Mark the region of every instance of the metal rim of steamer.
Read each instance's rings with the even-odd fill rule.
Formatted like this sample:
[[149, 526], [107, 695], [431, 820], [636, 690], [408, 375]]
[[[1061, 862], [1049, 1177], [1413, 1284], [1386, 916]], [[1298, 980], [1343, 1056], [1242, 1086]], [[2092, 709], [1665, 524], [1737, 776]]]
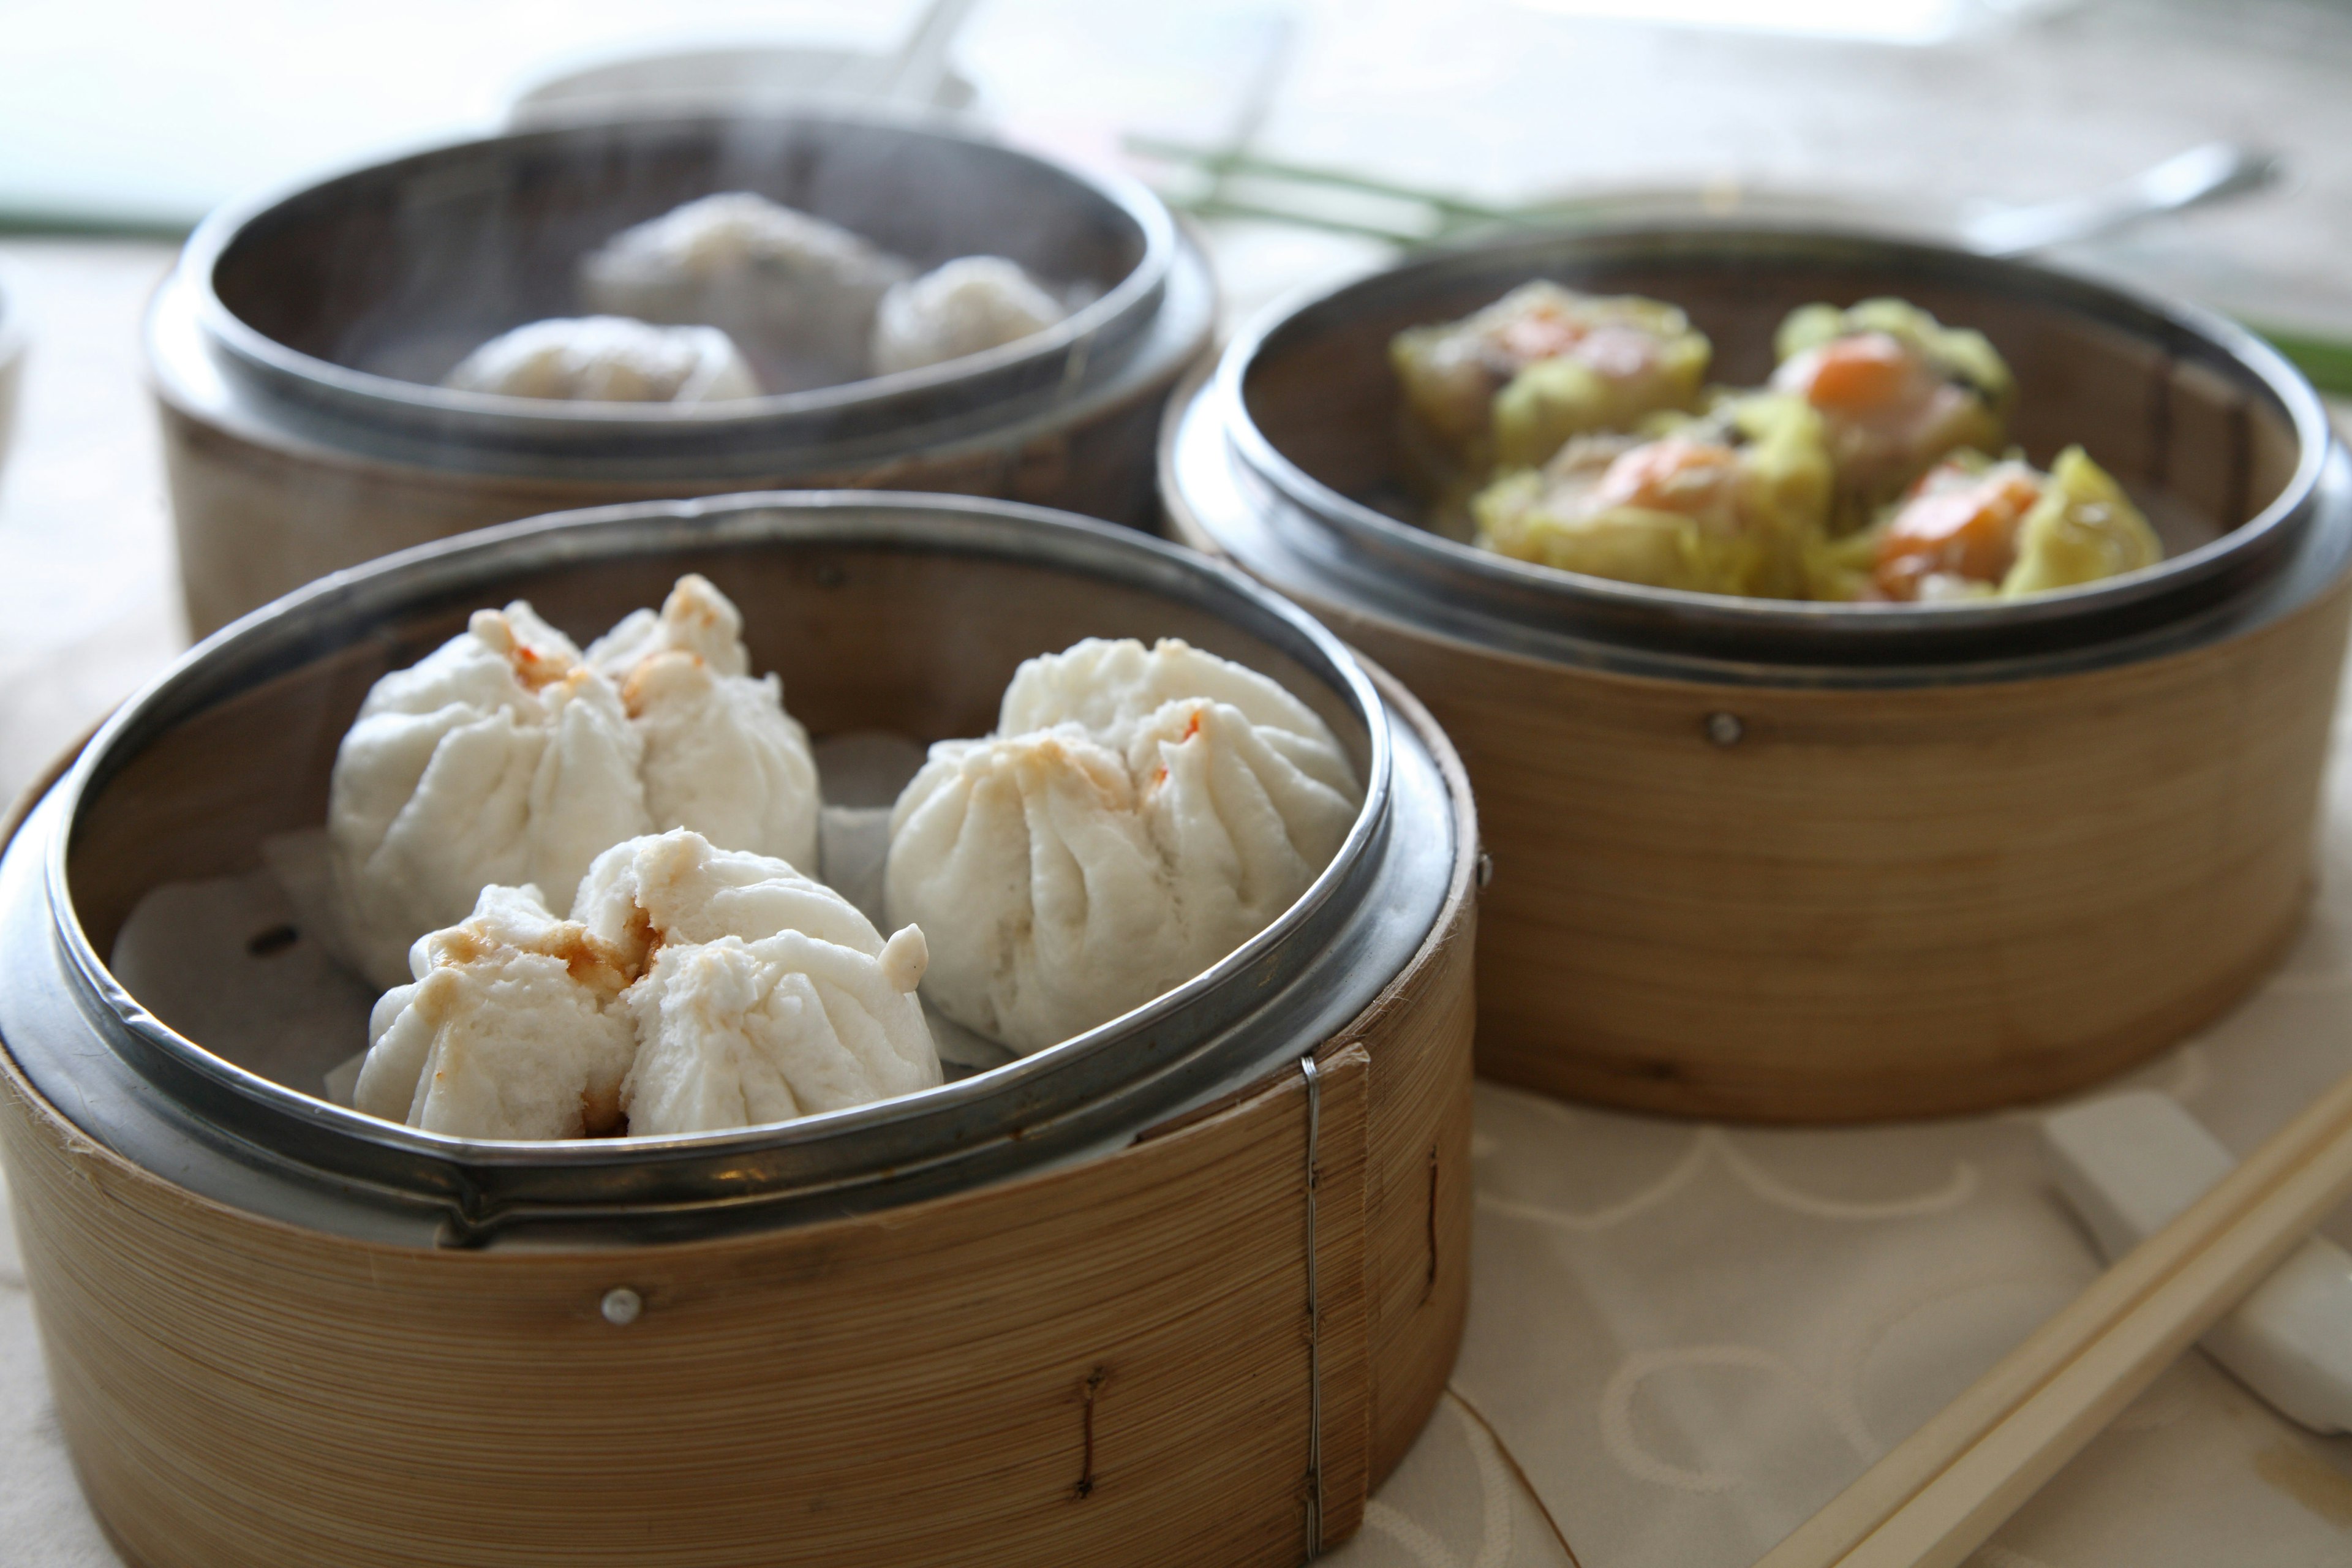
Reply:
[[[154, 309], [184, 311], [211, 366], [237, 391], [312, 438], [389, 456], [498, 472], [560, 461], [567, 472], [628, 459], [730, 470], [814, 452], [836, 461], [902, 449], [911, 431], [932, 444], [997, 428], [1070, 404], [1156, 347], [1163, 305], [1196, 315], [1191, 247], [1163, 203], [1138, 183], [945, 128], [919, 115], [839, 108], [780, 110], [745, 121], [698, 115], [577, 120], [436, 143], [392, 159], [368, 161], [225, 205], [197, 226]], [[994, 350], [930, 367], [797, 392], [700, 405], [568, 403], [456, 391], [352, 368], [282, 343], [244, 320], [224, 300], [215, 280], [258, 229], [316, 206], [478, 184], [493, 172], [557, 163], [568, 155], [671, 145], [735, 147], [756, 136], [820, 148], [874, 142], [904, 153], [897, 164], [940, 179], [963, 163], [963, 177], [1048, 181], [1097, 226], [1116, 230], [1136, 257], [1125, 276], [1054, 327]]]
[[[793, 1223], [910, 1202], [1124, 1145], [1138, 1131], [1263, 1079], [1346, 1025], [1403, 968], [1443, 911], [1456, 856], [1447, 790], [1436, 763], [1331, 632], [1231, 568], [1120, 528], [1013, 503], [856, 492], [796, 492], [611, 507], [526, 521], [407, 552], [320, 581], [213, 635], [121, 708], [25, 823], [0, 866], [0, 930], [46, 962], [0, 994], [0, 1034], [34, 1086], [94, 1138], [208, 1196], [317, 1228], [419, 1245], [469, 1245], [511, 1235], [639, 1240]], [[84, 933], [72, 902], [68, 853], [81, 810], [151, 736], [254, 684], [360, 639], [390, 615], [471, 601], [513, 573], [666, 552], [832, 546], [992, 557], [1120, 582], [1223, 617], [1325, 682], [1363, 726], [1366, 801], [1335, 859], [1289, 911], [1211, 970], [1120, 1018], [1005, 1067], [916, 1095], [762, 1129], [674, 1138], [527, 1143], [457, 1140], [364, 1117], [237, 1068], [168, 1027], [117, 984]]]
[[[1896, 686], [2011, 679], [2114, 664], [2185, 648], [2270, 617], [2333, 579], [2351, 555], [2352, 479], [2319, 396], [2296, 369], [2251, 332], [2196, 306], [2052, 268], [1929, 244], [1817, 228], [1737, 226], [1696, 222], [1530, 237], [1449, 249], [1275, 304], [1238, 333], [1191, 405], [1173, 413], [1163, 481], [1213, 535], [1266, 576], [1498, 651], [1631, 673], [1745, 684]], [[2218, 372], [2287, 420], [2298, 440], [2296, 468], [2281, 492], [2253, 518], [2210, 543], [2122, 579], [2006, 603], [1893, 606], [1745, 599], [1621, 583], [1509, 560], [1399, 521], [1318, 480], [1274, 444], [1251, 416], [1246, 393], [1254, 370], [1286, 347], [1356, 315], [1488, 283], [1498, 291], [1528, 279], [1647, 261], [1687, 267], [1796, 264], [1976, 288], [2084, 316]]]

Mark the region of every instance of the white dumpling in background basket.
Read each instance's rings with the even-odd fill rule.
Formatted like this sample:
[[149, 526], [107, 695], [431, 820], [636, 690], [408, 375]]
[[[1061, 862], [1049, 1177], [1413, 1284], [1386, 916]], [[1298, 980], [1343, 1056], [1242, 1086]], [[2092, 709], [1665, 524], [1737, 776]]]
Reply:
[[336, 898], [347, 955], [379, 986], [407, 976], [409, 947], [420, 935], [463, 920], [484, 887], [533, 885], [568, 901], [596, 856], [614, 844], [648, 832], [686, 826], [731, 847], [814, 865], [820, 800], [805, 731], [784, 711], [776, 678], [751, 679], [734, 607], [705, 579], [682, 577], [658, 615], [637, 611], [585, 655], [521, 602], [474, 614], [467, 629], [415, 666], [379, 679], [341, 744], [331, 778], [328, 822]]
[[1000, 257], [978, 256], [953, 259], [927, 274], [894, 285], [881, 300], [875, 319], [871, 356], [875, 374], [883, 374], [927, 367], [1014, 342], [1060, 322], [1066, 314], [1066, 307], [1013, 262]]
[[549, 319], [513, 329], [474, 350], [443, 381], [450, 389], [549, 400], [691, 405], [757, 397], [761, 390], [753, 372], [727, 333], [709, 326], [660, 326], [616, 316]]
[[550, 913], [535, 888], [488, 888], [468, 920], [415, 943], [414, 983], [387, 991], [376, 1007], [354, 1100], [360, 1110], [457, 1137], [539, 1140], [597, 1135], [666, 1136], [766, 1124], [872, 1102], [938, 1085], [942, 1074], [916, 994], [926, 961], [922, 931], [905, 928], [887, 942], [845, 900], [776, 858], [720, 849], [680, 828], [617, 845], [597, 858], [566, 921]]
[[929, 935], [931, 962], [924, 993], [942, 1015], [1023, 1053], [1040, 1049], [1121, 1015], [1213, 965], [1286, 911], [1331, 861], [1360, 807], [1361, 787], [1341, 746], [1319, 716], [1268, 678], [1181, 643], [1089, 640], [1024, 664], [1006, 690], [995, 735], [940, 744], [894, 808], [884, 889], [889, 922], [919, 922]]
[[803, 368], [802, 382], [855, 379], [864, 374], [867, 342], [877, 303], [889, 287], [910, 275], [911, 266], [845, 228], [750, 192], [707, 195], [618, 234], [580, 264], [579, 290], [591, 308], [651, 321], [704, 323], [721, 328], [756, 353], [762, 349]]

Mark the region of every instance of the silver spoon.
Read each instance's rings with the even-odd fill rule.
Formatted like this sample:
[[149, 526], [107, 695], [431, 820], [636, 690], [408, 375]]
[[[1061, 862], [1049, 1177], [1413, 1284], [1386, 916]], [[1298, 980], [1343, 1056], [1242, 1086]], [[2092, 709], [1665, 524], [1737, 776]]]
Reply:
[[832, 93], [879, 102], [921, 106], [929, 104], [949, 70], [948, 55], [952, 43], [977, 7], [980, 0], [928, 0], [895, 48], [886, 55], [854, 59], [827, 85]]
[[1992, 213], [1961, 223], [1958, 236], [1972, 248], [1995, 256], [2014, 256], [2120, 231], [2154, 217], [2254, 192], [2272, 184], [2283, 171], [2282, 162], [2273, 153], [2219, 141], [2195, 147], [2110, 187], [2076, 197]]

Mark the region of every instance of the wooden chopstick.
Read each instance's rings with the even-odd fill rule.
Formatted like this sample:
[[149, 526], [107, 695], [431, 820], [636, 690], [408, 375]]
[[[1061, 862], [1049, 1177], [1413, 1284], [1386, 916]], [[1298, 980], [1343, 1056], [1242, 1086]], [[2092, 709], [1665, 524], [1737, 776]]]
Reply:
[[1758, 1568], [1949, 1568], [1968, 1555], [2186, 1349], [2268, 1274], [2352, 1188], [2352, 1074], [2331, 1087], [2199, 1201], [2102, 1274], [2088, 1289], [1759, 1562]]

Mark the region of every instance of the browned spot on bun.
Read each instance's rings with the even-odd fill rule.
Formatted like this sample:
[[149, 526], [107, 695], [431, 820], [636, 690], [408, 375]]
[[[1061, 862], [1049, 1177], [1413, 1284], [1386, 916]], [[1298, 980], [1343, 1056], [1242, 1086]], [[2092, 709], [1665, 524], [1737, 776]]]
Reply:
[[571, 661], [559, 655], [543, 654], [525, 645], [518, 644], [509, 654], [509, 661], [518, 680], [529, 689], [537, 690], [563, 679], [571, 670]]
[[436, 967], [465, 965], [479, 962], [500, 950], [502, 944], [491, 942], [467, 921], [433, 934], [430, 948], [431, 962]]
[[736, 631], [718, 600], [718, 590], [708, 580], [694, 573], [678, 579], [666, 598], [660, 615], [661, 620], [675, 627], [697, 627], [730, 636]]
[[598, 938], [580, 922], [563, 921], [530, 942], [518, 946], [494, 940], [468, 921], [433, 934], [430, 948], [431, 962], [436, 968], [466, 966], [524, 952], [562, 961], [573, 979], [611, 997], [628, 986], [641, 972], [643, 962], [622, 946]]
[[625, 709], [632, 718], [640, 717], [656, 687], [677, 678], [674, 673], [684, 668], [699, 671], [705, 662], [699, 655], [685, 649], [668, 649], [640, 660], [625, 679], [621, 690]]
[[623, 1131], [625, 1122], [620, 1105], [619, 1087], [616, 1083], [610, 1086], [592, 1085], [583, 1090], [582, 1100], [583, 1135], [590, 1137], [615, 1136]]
[[551, 941], [541, 951], [563, 962], [573, 980], [611, 995], [626, 987], [636, 976], [626, 954], [618, 947], [598, 938], [576, 922], [566, 922], [553, 933]]
[[633, 975], [642, 974], [662, 944], [662, 933], [654, 926], [650, 913], [640, 905], [633, 904], [622, 934], [614, 949], [624, 968]]
[[1123, 763], [1093, 745], [1072, 746], [1049, 731], [1030, 739], [1026, 750], [1029, 765], [1048, 772], [1058, 772], [1078, 778], [1090, 785], [1105, 806], [1110, 809], [1130, 809], [1133, 802], [1133, 784]]

